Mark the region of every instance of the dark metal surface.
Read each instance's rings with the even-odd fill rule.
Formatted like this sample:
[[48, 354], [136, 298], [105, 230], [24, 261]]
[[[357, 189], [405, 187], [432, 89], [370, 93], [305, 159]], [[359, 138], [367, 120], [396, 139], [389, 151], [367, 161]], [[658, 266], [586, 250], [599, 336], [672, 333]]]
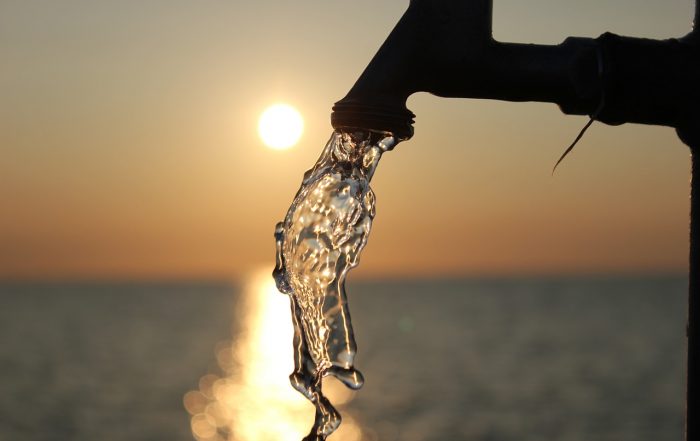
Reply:
[[403, 140], [412, 137], [414, 116], [406, 107], [406, 100], [411, 94], [421, 91], [444, 97], [478, 98], [511, 101], [534, 101], [556, 103], [567, 114], [588, 114], [605, 123], [617, 125], [628, 122], [679, 127], [686, 123], [685, 119], [700, 97], [700, 45], [694, 32], [681, 39], [658, 40], [624, 37], [607, 33], [596, 39], [570, 37], [559, 45], [540, 45], [496, 42], [492, 37], [492, 0], [413, 0], [408, 9], [347, 95], [334, 106], [331, 118], [333, 128], [356, 127], [392, 132]]
[[552, 46], [495, 42], [492, 37], [492, 0], [413, 0], [408, 9], [347, 95], [334, 106], [331, 121], [334, 128], [358, 127], [392, 132], [403, 140], [413, 135], [413, 115], [406, 107], [406, 99], [415, 92], [422, 91], [445, 97], [462, 97], [496, 99], [511, 101], [537, 101], [557, 103], [567, 112], [582, 114], [592, 113], [598, 106], [600, 93], [599, 62], [595, 40], [584, 38], [570, 38], [560, 45]]
[[596, 119], [608, 124], [636, 123], [680, 127], [688, 123], [687, 118], [692, 114], [700, 101], [700, 47], [695, 40], [683, 39], [654, 40], [619, 36], [607, 32], [598, 39], [603, 56], [603, 85], [605, 106]]
[[[681, 140], [690, 147], [691, 155], [690, 237], [689, 258], [689, 282], [687, 336], [687, 384], [686, 407], [686, 441], [700, 440], [700, 111], [696, 101], [694, 106], [689, 110], [682, 125], [676, 129]], [[693, 31], [682, 39], [696, 45], [700, 44], [700, 0], [695, 1], [695, 15]], [[700, 78], [696, 77], [694, 83], [700, 82]]]
[[691, 203], [690, 248], [690, 258], [689, 287], [687, 336], [688, 340], [687, 377], [686, 432], [686, 440], [700, 440], [700, 384], [700, 362], [699, 358], [700, 330], [698, 322], [700, 318], [700, 204], [700, 154], [700, 145], [691, 146], [692, 156]]
[[693, 126], [695, 127], [677, 131], [680, 137], [690, 148], [692, 165], [691, 170], [690, 228], [689, 277], [687, 336], [688, 351], [687, 356], [686, 438], [687, 441], [700, 440], [700, 125]]
[[606, 33], [597, 39], [569, 38], [559, 45], [553, 46], [496, 42], [492, 37], [492, 0], [412, 0], [408, 9], [348, 94], [334, 106], [331, 120], [334, 128], [359, 128], [392, 133], [402, 140], [413, 136], [413, 115], [406, 107], [406, 99], [413, 93], [422, 91], [445, 97], [479, 98], [512, 101], [535, 101], [557, 103], [565, 114], [589, 114], [595, 119], [608, 124], [637, 123], [675, 127], [682, 140], [692, 149], [692, 164], [688, 332], [688, 364], [686, 441], [700, 441], [700, 155], [700, 27], [700, 0], [696, 0], [695, 25], [692, 32], [680, 39], [654, 40], [626, 37]]

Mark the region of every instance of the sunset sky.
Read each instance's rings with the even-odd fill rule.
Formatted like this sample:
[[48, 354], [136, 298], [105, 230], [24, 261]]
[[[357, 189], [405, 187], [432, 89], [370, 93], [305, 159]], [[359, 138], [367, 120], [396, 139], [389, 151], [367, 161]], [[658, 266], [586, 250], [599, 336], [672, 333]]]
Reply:
[[[407, 0], [310, 1], [136, 0], [1, 0], [0, 9], [0, 279], [230, 278], [274, 262], [273, 225], [283, 217], [306, 169], [312, 165], [332, 131], [329, 119], [332, 104], [345, 95], [409, 4]], [[588, 119], [563, 115], [555, 105], [447, 99], [417, 93], [407, 104], [416, 115], [415, 136], [383, 157], [372, 184], [378, 199], [374, 228], [357, 276], [445, 275], [576, 274], [685, 271], [687, 255], [689, 154], [672, 129], [631, 125], [614, 127], [596, 123], [552, 177], [550, 168]], [[654, 38], [680, 37], [691, 29], [693, 0], [494, 0], [494, 34], [498, 40], [557, 44], [569, 35], [596, 37], [604, 31]], [[264, 147], [257, 134], [257, 119], [265, 108], [280, 101], [298, 108], [306, 123], [299, 145], [281, 152]]]

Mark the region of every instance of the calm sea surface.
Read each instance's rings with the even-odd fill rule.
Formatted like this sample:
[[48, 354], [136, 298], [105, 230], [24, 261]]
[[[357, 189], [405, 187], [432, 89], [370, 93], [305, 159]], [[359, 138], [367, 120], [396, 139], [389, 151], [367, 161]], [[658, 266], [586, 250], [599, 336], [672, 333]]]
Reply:
[[[391, 441], [450, 440], [507, 441], [557, 440], [562, 441], [681, 441], [683, 432], [685, 339], [685, 278], [590, 278], [399, 281], [349, 283], [349, 298], [359, 350], [356, 365], [366, 376], [366, 385], [343, 409], [358, 423], [363, 440]], [[185, 393], [198, 389], [201, 376], [221, 370], [214, 347], [237, 342], [250, 332], [240, 323], [242, 286], [222, 284], [36, 284], [0, 284], [0, 440], [153, 440], [193, 440], [190, 417], [182, 404]]]

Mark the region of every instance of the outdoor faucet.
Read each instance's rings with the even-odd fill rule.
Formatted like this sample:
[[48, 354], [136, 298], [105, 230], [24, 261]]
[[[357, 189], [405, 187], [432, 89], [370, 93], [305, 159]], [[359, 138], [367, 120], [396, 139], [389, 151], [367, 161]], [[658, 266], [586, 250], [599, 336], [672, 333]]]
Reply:
[[413, 113], [406, 108], [406, 99], [415, 92], [428, 92], [438, 96], [556, 103], [565, 114], [588, 115], [594, 120], [613, 125], [635, 123], [674, 127], [682, 141], [690, 147], [692, 162], [691, 173], [690, 234], [686, 419], [686, 441], [700, 440], [700, 158], [700, 0], [696, 0], [694, 29], [685, 37], [662, 40], [625, 37], [606, 32], [596, 39], [571, 37], [558, 45], [540, 45], [497, 42], [492, 38], [492, 0], [411, 0], [408, 9], [347, 95], [332, 108], [331, 123], [335, 129], [356, 129], [391, 133], [399, 140], [409, 139], [413, 134]]
[[406, 108], [406, 99], [415, 92], [426, 92], [443, 97], [478, 98], [511, 101], [533, 101], [556, 103], [565, 114], [588, 115], [608, 125], [628, 122], [670, 126], [683, 129], [697, 121], [697, 104], [700, 97], [700, 39], [694, 31], [682, 39], [656, 40], [618, 36], [607, 32], [597, 39], [570, 37], [558, 45], [541, 45], [497, 42], [492, 37], [492, 0], [411, 0], [408, 9], [347, 95], [333, 106], [331, 121], [334, 128], [358, 128], [393, 133], [398, 139], [409, 139], [413, 133], [413, 113]]

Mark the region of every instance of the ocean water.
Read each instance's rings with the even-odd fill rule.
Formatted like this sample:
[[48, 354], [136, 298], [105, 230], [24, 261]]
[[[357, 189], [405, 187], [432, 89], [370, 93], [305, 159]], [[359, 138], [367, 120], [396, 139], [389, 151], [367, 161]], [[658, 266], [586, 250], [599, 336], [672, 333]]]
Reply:
[[[349, 283], [349, 299], [358, 347], [356, 366], [365, 374], [366, 384], [341, 410], [358, 426], [353, 439], [363, 441], [475, 440], [484, 441], [548, 440], [571, 441], [681, 441], [684, 412], [686, 281], [683, 277], [627, 277], [623, 278], [567, 278], [395, 280]], [[202, 377], [208, 373], [224, 376], [216, 348], [237, 344], [251, 333], [245, 318], [244, 285], [219, 283], [57, 284], [0, 284], [0, 440], [193, 440], [191, 417], [182, 403], [186, 392], [200, 389]], [[245, 353], [238, 358], [236, 370], [245, 362]], [[247, 406], [242, 395], [237, 408]]]

